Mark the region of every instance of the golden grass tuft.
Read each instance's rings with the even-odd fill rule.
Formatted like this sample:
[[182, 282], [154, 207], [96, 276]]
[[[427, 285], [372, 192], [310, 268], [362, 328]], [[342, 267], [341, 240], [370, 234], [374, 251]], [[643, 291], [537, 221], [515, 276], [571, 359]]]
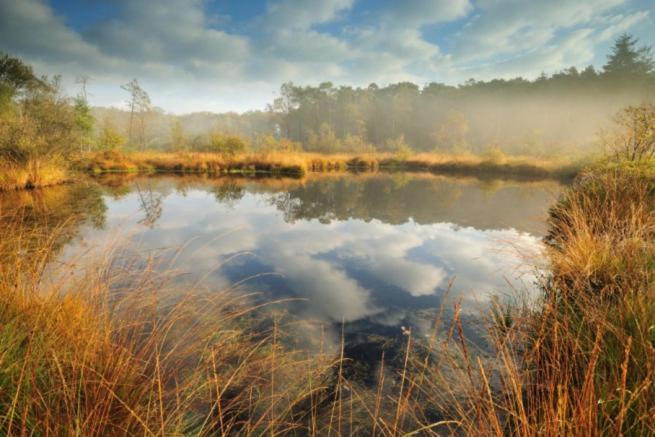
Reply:
[[34, 163], [22, 166], [5, 164], [5, 165], [0, 164], [0, 191], [4, 191], [29, 188], [37, 188], [55, 185], [65, 182], [69, 180], [69, 174], [65, 167], [56, 162], [41, 162], [36, 165]]
[[327, 397], [332, 365], [324, 356], [308, 357], [306, 353], [285, 348], [285, 326], [277, 322], [267, 325], [252, 315], [257, 308], [247, 296], [239, 296], [226, 292], [184, 292], [153, 272], [152, 263], [146, 263], [141, 274], [128, 274], [112, 265], [112, 253], [103, 255], [104, 260], [79, 270], [67, 265], [55, 267], [50, 262], [60, 231], [42, 233], [38, 228], [3, 220], [4, 229], [18, 232], [0, 242], [2, 257], [0, 276], [0, 429], [4, 435], [26, 434], [63, 435], [206, 435], [244, 433], [277, 433], [294, 431], [309, 421], [312, 413], [298, 408], [303, 403], [316, 406]]

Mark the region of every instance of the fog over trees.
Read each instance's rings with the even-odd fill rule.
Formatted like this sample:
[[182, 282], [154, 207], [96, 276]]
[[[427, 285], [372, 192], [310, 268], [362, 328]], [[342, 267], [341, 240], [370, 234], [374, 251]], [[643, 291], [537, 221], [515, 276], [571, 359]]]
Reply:
[[[632, 35], [624, 34], [617, 39], [601, 71], [590, 66], [582, 70], [573, 67], [551, 75], [543, 74], [533, 81], [521, 78], [478, 81], [471, 79], [457, 86], [433, 82], [422, 85], [404, 82], [382, 86], [374, 83], [364, 87], [353, 87], [326, 82], [313, 86], [283, 83], [277, 97], [262, 111], [217, 114], [204, 112], [176, 116], [147, 105], [125, 111], [114, 108], [94, 108], [99, 138], [112, 138], [112, 132], [102, 132], [103, 126], [108, 126], [125, 137], [124, 145], [132, 148], [187, 149], [209, 150], [216, 135], [240, 136], [255, 150], [269, 144], [271, 138], [287, 138], [307, 151], [326, 152], [397, 151], [401, 150], [485, 153], [493, 149], [514, 154], [543, 155], [589, 153], [597, 148], [599, 131], [611, 122], [616, 113], [625, 106], [651, 100], [655, 97], [655, 69], [650, 47], [642, 47]], [[139, 100], [149, 99], [145, 91], [139, 87]], [[129, 102], [134, 103], [134, 93], [129, 89]], [[135, 132], [135, 116], [138, 120], [138, 136]]]

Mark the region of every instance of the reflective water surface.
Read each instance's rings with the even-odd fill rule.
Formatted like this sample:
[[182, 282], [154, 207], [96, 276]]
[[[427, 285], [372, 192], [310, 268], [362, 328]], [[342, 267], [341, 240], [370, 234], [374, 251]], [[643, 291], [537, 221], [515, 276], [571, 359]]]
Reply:
[[[74, 210], [87, 215], [58, 255], [61, 261], [74, 259], [119, 238], [143, 253], [176, 248], [174, 266], [197, 286], [223, 288], [238, 285], [239, 292], [259, 292], [263, 299], [299, 298], [286, 305], [295, 316], [320, 320], [337, 330], [343, 321], [352, 354], [357, 354], [355, 344], [400, 335], [400, 326], [410, 327], [422, 335], [452, 282], [448, 300], [460, 303], [464, 320], [474, 321], [488, 306], [491, 298], [534, 288], [535, 274], [529, 260], [539, 249], [546, 212], [562, 186], [556, 182], [485, 181], [429, 175], [371, 174], [312, 176], [306, 180], [280, 179], [226, 178], [211, 179], [198, 176], [109, 176], [81, 186], [57, 187], [39, 194], [3, 195], [0, 206], [10, 209], [21, 203], [48, 204], [51, 212], [60, 208]], [[34, 199], [38, 196], [54, 196], [55, 200]], [[469, 322], [469, 336], [478, 335]]]

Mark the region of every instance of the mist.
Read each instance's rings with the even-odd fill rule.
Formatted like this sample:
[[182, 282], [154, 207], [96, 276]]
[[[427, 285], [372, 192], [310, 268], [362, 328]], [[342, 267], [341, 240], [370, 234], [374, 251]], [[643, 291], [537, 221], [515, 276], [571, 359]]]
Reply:
[[[266, 137], [285, 138], [297, 143], [299, 149], [319, 153], [394, 151], [400, 142], [415, 152], [467, 153], [480, 154], [499, 151], [513, 155], [551, 156], [556, 155], [581, 156], [602, 152], [601, 133], [612, 128], [614, 116], [626, 106], [652, 101], [655, 96], [655, 79], [652, 73], [601, 71], [589, 67], [581, 72], [573, 67], [551, 76], [542, 75], [536, 80], [517, 79], [482, 81], [470, 80], [458, 86], [430, 83], [423, 86], [405, 82], [382, 86], [353, 87], [325, 82], [315, 86], [302, 86], [289, 82], [282, 85], [277, 97], [271, 101], [266, 110], [220, 113], [200, 112], [174, 116], [156, 108], [150, 108], [141, 115], [144, 125], [143, 143], [139, 147], [165, 150], [201, 148], [210, 142], [211, 134], [235, 135], [243, 138], [254, 152], [260, 149]], [[127, 133], [130, 114], [121, 109], [95, 107], [93, 111], [99, 130], [109, 123], [123, 134]]]

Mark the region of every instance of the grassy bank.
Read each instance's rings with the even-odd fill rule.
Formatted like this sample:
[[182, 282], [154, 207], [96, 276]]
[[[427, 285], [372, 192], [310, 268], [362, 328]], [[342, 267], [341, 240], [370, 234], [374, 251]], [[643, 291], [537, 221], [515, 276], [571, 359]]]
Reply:
[[552, 277], [547, 289], [547, 305], [539, 318], [543, 341], [534, 354], [541, 384], [534, 389], [534, 396], [549, 397], [551, 409], [544, 409], [545, 417], [568, 431], [625, 435], [646, 435], [655, 433], [655, 352], [655, 181], [652, 161], [602, 165], [582, 175], [576, 184], [551, 211], [549, 222], [551, 230], [547, 240]]
[[80, 169], [93, 172], [181, 172], [218, 174], [236, 172], [247, 172], [302, 176], [310, 172], [359, 171], [394, 170], [465, 174], [480, 174], [497, 176], [545, 178], [553, 177], [561, 178], [574, 176], [579, 170], [581, 165], [562, 160], [545, 160], [533, 157], [511, 157], [503, 155], [491, 156], [431, 154], [418, 154], [408, 158], [399, 158], [392, 154], [377, 153], [364, 155], [346, 154], [278, 153], [257, 154], [253, 153], [240, 154], [227, 158], [219, 154], [203, 153], [172, 153], [152, 152], [128, 153], [105, 152], [83, 155], [74, 165]]
[[484, 384], [466, 400], [462, 424], [465, 431], [485, 435], [655, 435], [655, 432], [655, 248], [655, 183], [651, 162], [602, 164], [582, 174], [550, 211], [546, 256], [548, 272], [543, 281], [544, 296], [538, 308], [496, 308], [493, 313], [494, 327], [489, 331], [496, 350], [496, 362], [489, 368], [484, 368], [467, 359], [469, 371], [480, 381], [496, 380], [495, 390], [487, 389]]
[[66, 167], [58, 163], [44, 162], [44, 163], [25, 165], [4, 165], [0, 164], [0, 191], [5, 191], [19, 189], [26, 189], [46, 187], [63, 183], [70, 180], [70, 175]]
[[137, 173], [151, 172], [174, 173], [198, 173], [216, 175], [235, 173], [276, 175], [295, 177], [302, 177], [310, 173], [355, 171], [359, 172], [392, 171], [429, 172], [439, 174], [474, 175], [481, 177], [499, 177], [520, 179], [573, 178], [580, 170], [584, 163], [574, 163], [564, 160], [547, 160], [531, 157], [515, 157], [501, 156], [489, 157], [474, 155], [418, 154], [406, 159], [401, 159], [394, 155], [381, 153], [363, 155], [347, 154], [277, 153], [256, 154], [252, 153], [239, 154], [229, 158], [213, 153], [171, 153], [148, 151], [131, 153], [109, 152], [85, 153], [76, 155], [65, 162], [61, 160], [49, 160], [23, 165], [0, 165], [0, 191], [51, 186], [69, 181], [75, 170], [96, 173], [126, 172]]

